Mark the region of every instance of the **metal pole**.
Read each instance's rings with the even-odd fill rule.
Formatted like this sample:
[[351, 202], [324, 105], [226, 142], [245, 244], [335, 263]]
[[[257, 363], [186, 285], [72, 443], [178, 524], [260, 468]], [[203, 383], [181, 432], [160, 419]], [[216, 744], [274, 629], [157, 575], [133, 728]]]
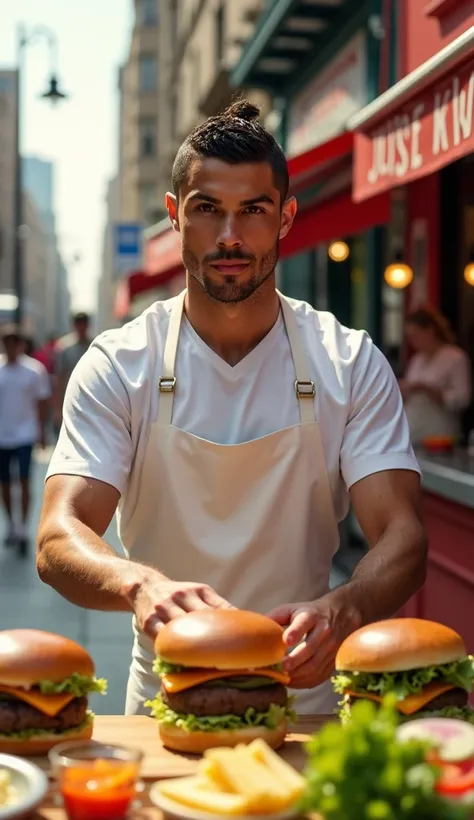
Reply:
[[23, 277], [23, 243], [20, 230], [23, 223], [22, 159], [20, 142], [21, 128], [21, 83], [24, 43], [25, 38], [23, 26], [19, 26], [17, 33], [17, 103], [16, 132], [16, 144], [17, 148], [16, 157], [15, 204], [15, 242], [13, 280], [13, 286], [17, 301], [15, 313], [15, 322], [17, 329], [21, 330], [23, 315], [24, 282]]

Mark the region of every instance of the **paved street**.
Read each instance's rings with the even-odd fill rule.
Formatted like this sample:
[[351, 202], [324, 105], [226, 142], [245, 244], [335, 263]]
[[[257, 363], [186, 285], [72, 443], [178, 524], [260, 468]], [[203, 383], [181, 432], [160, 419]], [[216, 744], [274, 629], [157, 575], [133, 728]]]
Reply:
[[[123, 712], [125, 691], [131, 648], [131, 618], [128, 614], [105, 613], [83, 610], [66, 601], [54, 591], [42, 583], [37, 576], [33, 551], [27, 560], [19, 559], [15, 551], [2, 547], [4, 527], [2, 518], [0, 534], [0, 629], [32, 627], [56, 632], [76, 640], [88, 650], [94, 659], [98, 675], [107, 678], [109, 686], [107, 697], [94, 696], [91, 700], [92, 707], [96, 713], [118, 714]], [[35, 465], [34, 482], [34, 510], [31, 523], [32, 542], [37, 525], [41, 503], [44, 479], [48, 457], [41, 456], [41, 461]], [[105, 538], [119, 552], [119, 544], [114, 521]], [[332, 583], [340, 582], [341, 576], [335, 571]]]

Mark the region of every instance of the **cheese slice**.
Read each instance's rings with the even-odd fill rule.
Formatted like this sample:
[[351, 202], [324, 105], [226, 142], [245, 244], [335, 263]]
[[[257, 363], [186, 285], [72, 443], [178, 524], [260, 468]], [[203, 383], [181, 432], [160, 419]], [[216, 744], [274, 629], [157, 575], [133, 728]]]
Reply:
[[[409, 716], [419, 711], [437, 697], [457, 687], [452, 684], [444, 684], [433, 682], [424, 687], [423, 691], [417, 694], [410, 694], [403, 700], [397, 702], [396, 707], [403, 715]], [[368, 692], [361, 693], [346, 689], [343, 693], [353, 698], [358, 698], [381, 703], [383, 699], [381, 696]]]
[[187, 672], [172, 674], [166, 674], [161, 677], [161, 681], [166, 691], [170, 693], [176, 693], [210, 681], [224, 678], [249, 676], [254, 677], [266, 677], [285, 685], [289, 684], [291, 678], [286, 674], [273, 669], [263, 668], [252, 670], [233, 670], [229, 671], [215, 670], [196, 670]]
[[75, 694], [55, 694], [47, 695], [43, 694], [37, 690], [27, 690], [0, 684], [0, 693], [9, 694], [35, 708], [40, 712], [49, 717], [54, 717], [75, 698]]

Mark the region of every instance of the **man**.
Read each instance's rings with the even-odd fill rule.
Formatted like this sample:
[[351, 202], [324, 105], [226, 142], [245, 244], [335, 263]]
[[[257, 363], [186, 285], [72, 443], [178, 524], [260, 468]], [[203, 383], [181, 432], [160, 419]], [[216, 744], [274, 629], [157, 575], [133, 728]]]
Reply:
[[87, 313], [79, 312], [72, 317], [74, 332], [56, 342], [54, 361], [54, 415], [55, 425], [59, 431], [62, 419], [62, 408], [66, 390], [71, 374], [79, 361], [90, 346], [89, 330], [90, 318]]
[[[6, 546], [18, 545], [21, 555], [26, 555], [28, 547], [28, 532], [27, 528], [30, 503], [30, 469], [33, 446], [38, 442], [43, 448], [45, 444], [45, 426], [47, 414], [47, 405], [51, 394], [48, 374], [42, 365], [24, 354], [24, 340], [16, 333], [9, 333], [3, 339], [5, 354], [0, 361], [0, 476], [3, 504], [7, 519]], [[21, 520], [16, 522], [13, 509], [11, 492], [15, 468], [19, 477], [21, 488]]]
[[[258, 109], [243, 100], [195, 129], [180, 147], [173, 168], [173, 193], [166, 196], [173, 228], [181, 233], [183, 261], [187, 271], [187, 293], [168, 301], [158, 302], [129, 324], [99, 336], [76, 368], [67, 391], [62, 432], [49, 470], [38, 542], [38, 568], [41, 578], [72, 602], [91, 609], [134, 612], [135, 641], [126, 702], [126, 713], [144, 713], [143, 700], [156, 693], [157, 681], [152, 672], [153, 639], [162, 624], [188, 610], [231, 605], [266, 612], [283, 625], [290, 652], [286, 661], [301, 712], [328, 712], [335, 705], [328, 680], [339, 644], [356, 626], [394, 613], [424, 581], [426, 554], [425, 538], [419, 515], [419, 473], [411, 448], [401, 398], [392, 370], [365, 333], [342, 328], [333, 316], [280, 296], [274, 288], [279, 241], [289, 232], [296, 212], [295, 199], [289, 196], [286, 158], [272, 136], [257, 123]], [[338, 543], [337, 523], [347, 514], [350, 499], [371, 548], [346, 585], [329, 592], [329, 574]], [[118, 557], [102, 538], [117, 508], [126, 558]]]

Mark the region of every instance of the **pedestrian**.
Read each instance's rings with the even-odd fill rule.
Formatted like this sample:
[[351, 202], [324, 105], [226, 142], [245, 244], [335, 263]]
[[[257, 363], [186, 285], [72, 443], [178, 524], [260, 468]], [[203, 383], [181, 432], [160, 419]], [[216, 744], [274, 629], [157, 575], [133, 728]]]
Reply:
[[[126, 701], [126, 713], [146, 713], [143, 702], [156, 694], [153, 639], [162, 624], [186, 611], [231, 605], [271, 614], [283, 627], [290, 652], [285, 660], [300, 713], [331, 711], [335, 703], [329, 680], [338, 646], [359, 625], [394, 614], [424, 581], [426, 557], [425, 535], [419, 516], [420, 488], [419, 468], [412, 451], [401, 396], [391, 368], [365, 332], [343, 328], [332, 315], [278, 294], [274, 284], [280, 241], [290, 231], [296, 212], [296, 200], [288, 194], [288, 170], [284, 155], [274, 138], [258, 123], [259, 109], [241, 100], [222, 114], [199, 125], [181, 145], [173, 166], [173, 193], [166, 196], [173, 228], [181, 234], [183, 262], [187, 271], [187, 290], [175, 298], [154, 304], [129, 324], [98, 336], [77, 367], [67, 388], [62, 431], [48, 471], [38, 545], [38, 568], [41, 578], [74, 603], [90, 609], [133, 612], [135, 641]], [[347, 584], [329, 592], [331, 562], [339, 544], [338, 523], [347, 515], [350, 500], [371, 548]], [[117, 508], [126, 559], [117, 555], [102, 538]]]
[[[18, 545], [21, 554], [26, 555], [28, 548], [28, 519], [30, 507], [30, 470], [33, 447], [37, 442], [45, 448], [45, 426], [47, 414], [47, 406], [51, 393], [48, 374], [41, 364], [28, 357], [24, 352], [24, 341], [19, 334], [13, 332], [4, 336], [3, 343], [5, 354], [0, 361], [0, 477], [3, 505], [7, 521], [6, 546]], [[12, 489], [15, 481], [18, 477], [21, 488], [21, 514], [19, 520], [13, 508]]]
[[415, 352], [408, 365], [404, 378], [400, 383], [412, 441], [415, 445], [432, 436], [445, 436], [457, 439], [461, 433], [462, 414], [469, 406], [472, 397], [471, 374], [471, 363], [466, 352], [456, 345], [448, 321], [433, 308], [421, 308], [408, 315], [406, 322], [406, 334], [409, 345]]
[[86, 312], [78, 312], [72, 318], [73, 332], [57, 342], [55, 348], [54, 371], [54, 409], [55, 425], [58, 432], [62, 421], [62, 408], [68, 382], [75, 367], [89, 347], [91, 341], [89, 336], [90, 318]]

